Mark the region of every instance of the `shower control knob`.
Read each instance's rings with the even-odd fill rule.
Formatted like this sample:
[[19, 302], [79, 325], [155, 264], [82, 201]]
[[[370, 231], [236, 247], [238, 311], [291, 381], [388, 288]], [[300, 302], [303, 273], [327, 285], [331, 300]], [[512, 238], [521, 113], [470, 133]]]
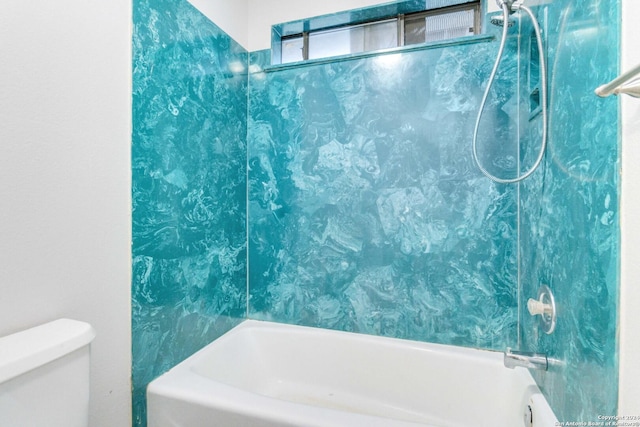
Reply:
[[527, 302], [527, 307], [529, 312], [532, 316], [539, 315], [550, 314], [552, 310], [552, 306], [541, 301], [530, 298]]
[[537, 299], [530, 298], [527, 302], [527, 308], [530, 314], [533, 316], [539, 315], [540, 325], [543, 331], [547, 334], [551, 334], [555, 330], [557, 318], [557, 309], [554, 297], [550, 288], [546, 285], [542, 285], [539, 290]]

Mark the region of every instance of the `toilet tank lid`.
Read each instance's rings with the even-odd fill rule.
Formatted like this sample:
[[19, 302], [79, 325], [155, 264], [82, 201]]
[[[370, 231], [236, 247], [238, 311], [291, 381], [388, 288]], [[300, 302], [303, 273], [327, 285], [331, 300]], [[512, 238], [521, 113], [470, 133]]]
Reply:
[[0, 384], [45, 364], [64, 356], [90, 343], [96, 335], [92, 325], [84, 322], [68, 319], [60, 319], [0, 338]]

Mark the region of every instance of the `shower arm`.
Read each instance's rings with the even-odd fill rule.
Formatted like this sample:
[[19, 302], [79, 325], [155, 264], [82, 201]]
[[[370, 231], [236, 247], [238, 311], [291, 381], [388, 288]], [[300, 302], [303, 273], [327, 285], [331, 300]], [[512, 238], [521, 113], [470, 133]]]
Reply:
[[640, 64], [610, 82], [599, 87], [595, 91], [596, 95], [603, 97], [607, 97], [613, 94], [617, 95], [620, 94], [626, 94], [635, 97], [640, 97]]

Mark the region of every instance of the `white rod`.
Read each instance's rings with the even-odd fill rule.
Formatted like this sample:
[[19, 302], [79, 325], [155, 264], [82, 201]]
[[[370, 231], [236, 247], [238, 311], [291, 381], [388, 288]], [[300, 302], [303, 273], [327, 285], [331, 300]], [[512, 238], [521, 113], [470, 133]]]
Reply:
[[595, 92], [598, 96], [602, 97], [606, 97], [611, 95], [618, 88], [631, 80], [635, 77], [640, 75], [640, 64], [632, 69], [613, 80], [611, 82], [601, 86], [596, 89]]

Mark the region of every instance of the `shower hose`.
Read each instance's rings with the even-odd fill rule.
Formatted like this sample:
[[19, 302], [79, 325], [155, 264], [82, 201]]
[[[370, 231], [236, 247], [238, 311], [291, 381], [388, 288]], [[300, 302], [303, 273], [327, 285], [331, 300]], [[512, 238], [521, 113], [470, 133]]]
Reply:
[[508, 179], [499, 178], [493, 175], [483, 167], [479, 159], [477, 151], [477, 140], [479, 127], [482, 115], [484, 111], [489, 93], [495, 79], [499, 64], [503, 54], [507, 37], [510, 6], [505, 3], [502, 4], [503, 18], [503, 27], [502, 36], [497, 56], [485, 90], [477, 117], [473, 137], [473, 157], [476, 164], [482, 173], [490, 179], [498, 183], [505, 184], [517, 183], [529, 177], [538, 167], [541, 163], [544, 156], [547, 142], [547, 80], [543, 46], [540, 27], [532, 11], [527, 6], [514, 4], [517, 9], [523, 10], [530, 16], [536, 36], [540, 66], [541, 105], [542, 115], [542, 134], [540, 148], [536, 160], [529, 170], [514, 178]]

